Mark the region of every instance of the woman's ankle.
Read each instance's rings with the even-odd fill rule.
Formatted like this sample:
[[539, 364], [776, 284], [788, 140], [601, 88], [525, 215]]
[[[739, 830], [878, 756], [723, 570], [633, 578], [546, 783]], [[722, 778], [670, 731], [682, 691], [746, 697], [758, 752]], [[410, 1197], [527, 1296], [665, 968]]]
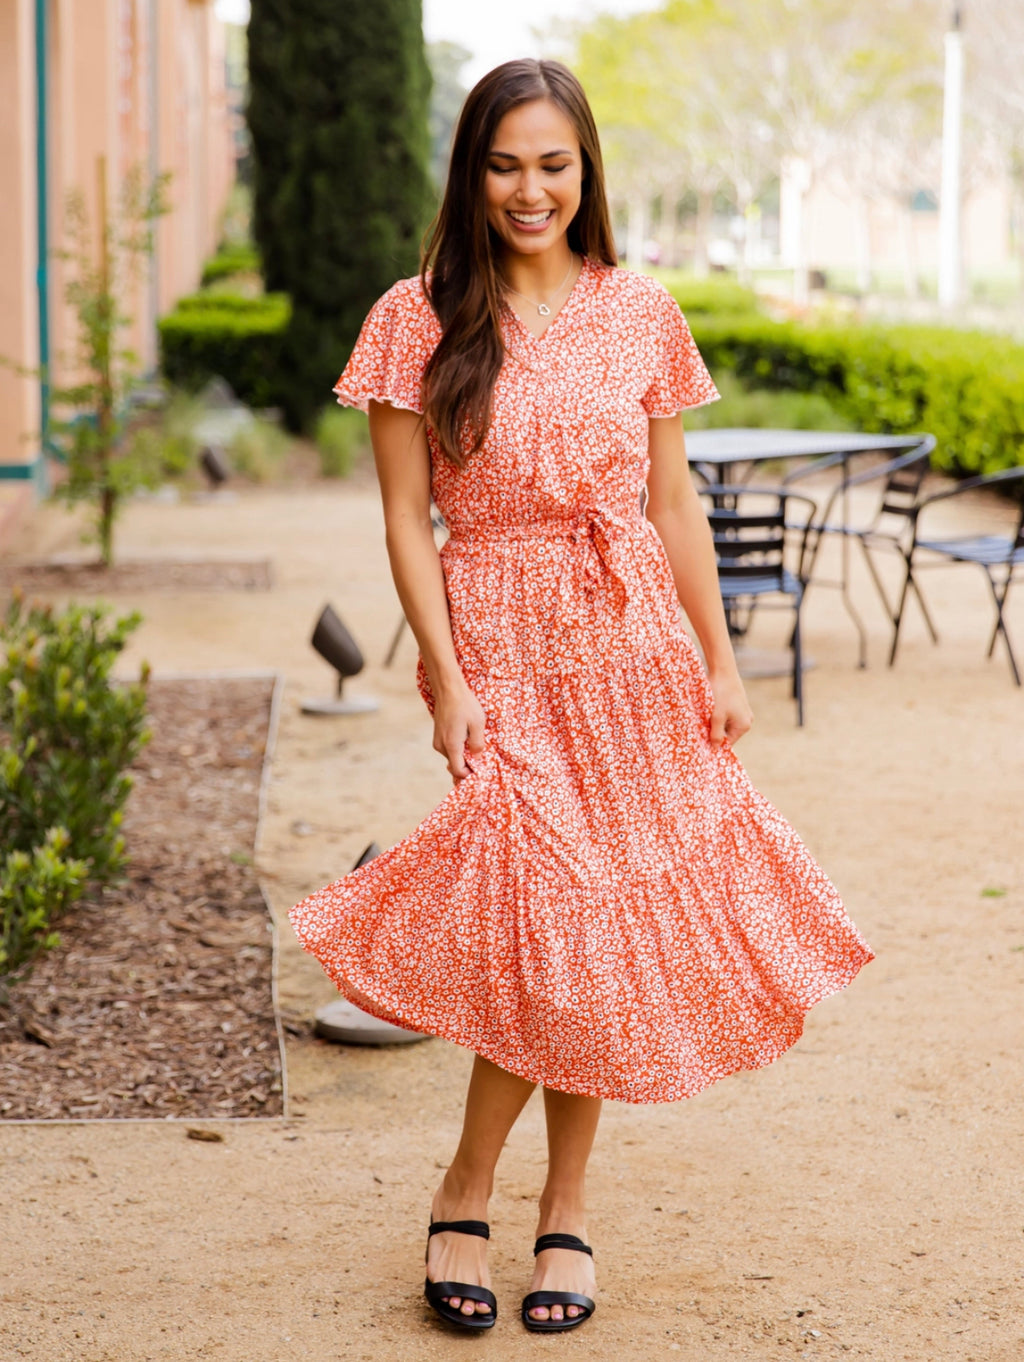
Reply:
[[492, 1190], [492, 1179], [480, 1175], [472, 1176], [452, 1165], [445, 1174], [434, 1198], [435, 1212], [440, 1211], [445, 1219], [486, 1219], [488, 1205]]
[[550, 1233], [567, 1233], [582, 1236], [586, 1229], [586, 1210], [582, 1190], [577, 1193], [553, 1192], [544, 1192], [539, 1201], [538, 1235]]

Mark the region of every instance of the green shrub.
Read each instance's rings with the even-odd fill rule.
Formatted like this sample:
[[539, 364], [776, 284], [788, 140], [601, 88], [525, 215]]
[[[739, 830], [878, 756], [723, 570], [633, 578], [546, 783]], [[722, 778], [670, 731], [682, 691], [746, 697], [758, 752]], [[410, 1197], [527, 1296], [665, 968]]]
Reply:
[[281, 377], [284, 336], [291, 316], [290, 302], [284, 294], [268, 294], [258, 298], [218, 293], [201, 293], [184, 297], [158, 324], [162, 372], [170, 384], [191, 391], [198, 391], [215, 375], [226, 381], [242, 403], [257, 408], [280, 406], [282, 399]]
[[259, 254], [255, 247], [248, 244], [235, 243], [222, 245], [215, 255], [211, 257], [204, 263], [201, 279], [201, 286], [205, 289], [210, 283], [242, 274], [260, 274], [261, 264]]
[[344, 408], [336, 405], [326, 407], [322, 410], [315, 426], [314, 439], [319, 453], [321, 472], [324, 477], [345, 477], [350, 473], [358, 457], [370, 449], [368, 420], [358, 409]]
[[257, 483], [270, 481], [279, 473], [281, 464], [292, 443], [291, 438], [274, 423], [263, 418], [254, 418], [235, 430], [227, 444], [228, 461], [235, 472]]
[[856, 427], [874, 433], [930, 432], [938, 440], [933, 462], [938, 469], [962, 475], [990, 472], [1024, 463], [1024, 347], [994, 335], [941, 328], [820, 325], [773, 321], [760, 316], [702, 316], [692, 318], [694, 336], [713, 373], [728, 368], [748, 386], [819, 394]]
[[757, 292], [728, 276], [720, 275], [698, 278], [680, 271], [654, 271], [686, 314], [742, 315], [757, 314], [761, 308]]
[[133, 783], [125, 771], [149, 738], [145, 709], [148, 668], [144, 667], [138, 684], [113, 684], [109, 674], [127, 639], [141, 619], [134, 613], [108, 624], [104, 607], [70, 606], [58, 613], [36, 604], [26, 608], [15, 595], [0, 626], [0, 848], [34, 854], [54, 827], [66, 828], [68, 856], [86, 865], [89, 880], [101, 883], [113, 880], [123, 867], [125, 847], [120, 831], [123, 807]]
[[0, 980], [7, 984], [24, 975], [36, 955], [59, 944], [59, 936], [51, 928], [52, 922], [82, 893], [88, 874], [86, 862], [67, 857], [69, 838], [65, 828], [51, 828], [42, 844], [29, 851], [9, 850], [0, 864]]
[[830, 430], [849, 430], [853, 424], [822, 394], [811, 392], [777, 391], [761, 388], [748, 388], [728, 369], [716, 371], [715, 378], [722, 400], [684, 413], [687, 429], [735, 427]]

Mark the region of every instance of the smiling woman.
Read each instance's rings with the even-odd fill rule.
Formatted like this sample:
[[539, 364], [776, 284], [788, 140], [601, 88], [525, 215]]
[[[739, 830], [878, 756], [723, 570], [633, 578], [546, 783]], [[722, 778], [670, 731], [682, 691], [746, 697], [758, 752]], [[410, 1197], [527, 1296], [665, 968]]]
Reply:
[[[420, 648], [418, 683], [455, 788], [409, 837], [293, 908], [295, 931], [355, 1006], [404, 1027], [446, 1037], [475, 1053], [460, 1145], [432, 1201], [425, 1297], [442, 1318], [465, 1329], [492, 1328], [498, 1314], [486, 1263], [487, 1213], [498, 1157], [535, 1085], [544, 1087], [549, 1169], [539, 1199], [534, 1278], [520, 1308], [526, 1329], [550, 1332], [578, 1327], [594, 1314], [595, 1275], [586, 1233], [585, 1173], [603, 1098], [650, 1103], [689, 1097], [729, 1073], [770, 1063], [798, 1038], [808, 1008], [849, 982], [870, 956], [832, 886], [782, 817], [755, 791], [731, 748], [752, 723], [725, 622], [709, 526], [688, 471], [680, 412], [718, 397], [678, 306], [656, 281], [616, 266], [594, 121], [579, 82], [557, 62], [514, 61], [495, 68], [469, 94], [456, 131], [446, 192], [419, 277], [399, 281], [374, 305], [335, 392], [343, 403], [368, 409], [395, 585]], [[450, 537], [437, 551], [430, 501], [441, 511]], [[702, 645], [707, 672], [680, 618], [681, 605]]]

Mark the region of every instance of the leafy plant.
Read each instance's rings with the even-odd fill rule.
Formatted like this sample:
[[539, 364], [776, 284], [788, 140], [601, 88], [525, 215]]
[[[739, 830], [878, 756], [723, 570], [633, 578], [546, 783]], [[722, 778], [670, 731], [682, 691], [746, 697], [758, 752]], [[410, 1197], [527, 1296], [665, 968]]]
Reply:
[[74, 359], [80, 381], [52, 390], [51, 399], [54, 409], [65, 409], [65, 416], [51, 416], [50, 431], [65, 443], [68, 476], [57, 493], [69, 503], [90, 502], [94, 508], [95, 532], [104, 565], [113, 561], [113, 526], [126, 494], [153, 481], [154, 470], [128, 435], [128, 396], [135, 382], [135, 355], [119, 344], [120, 333], [132, 320], [125, 307], [142, 263], [153, 249], [153, 221], [166, 211], [167, 175], [149, 181], [139, 166], [125, 177], [116, 211], [108, 217], [105, 158], [100, 157], [98, 180], [99, 221], [94, 235], [83, 194], [76, 190], [67, 197], [66, 232], [71, 247], [60, 253], [73, 270], [64, 295], [77, 323], [77, 352]]
[[144, 664], [138, 684], [117, 684], [110, 679], [111, 668], [141, 619], [136, 612], [109, 623], [104, 607], [71, 605], [58, 613], [38, 605], [25, 606], [17, 594], [9, 605], [0, 630], [0, 847], [33, 855], [55, 827], [66, 829], [68, 856], [85, 864], [90, 881], [108, 882], [120, 872], [126, 855], [120, 828], [123, 808], [133, 784], [126, 770], [150, 737], [146, 724], [146, 685], [150, 671]]
[[82, 893], [88, 874], [87, 863], [67, 856], [69, 837], [65, 828], [50, 828], [42, 844], [29, 851], [9, 850], [0, 865], [0, 981], [7, 984], [24, 975], [36, 955], [59, 944], [59, 937], [50, 924]]
[[162, 371], [168, 382], [189, 391], [198, 391], [214, 376], [224, 378], [240, 401], [256, 409], [281, 405], [283, 390], [282, 371], [285, 335], [291, 316], [291, 304], [285, 294], [268, 294], [254, 299], [233, 294], [202, 292], [179, 299], [175, 309], [160, 320], [158, 327]]
[[321, 472], [324, 477], [343, 478], [350, 473], [358, 457], [369, 449], [369, 428], [366, 416], [357, 409], [327, 406], [322, 410], [315, 426], [314, 439], [319, 453]]
[[261, 267], [259, 254], [254, 246], [242, 243], [223, 244], [214, 256], [210, 257], [204, 264], [201, 279], [201, 285], [204, 289], [213, 282], [232, 278], [238, 275], [259, 274]]

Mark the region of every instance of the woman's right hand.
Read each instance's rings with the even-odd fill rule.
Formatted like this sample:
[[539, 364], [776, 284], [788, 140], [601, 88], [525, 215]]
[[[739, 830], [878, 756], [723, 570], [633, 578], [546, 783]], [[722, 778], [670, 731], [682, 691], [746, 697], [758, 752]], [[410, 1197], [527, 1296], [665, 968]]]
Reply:
[[447, 758], [447, 768], [456, 783], [472, 772], [472, 767], [467, 762], [466, 756], [481, 752], [485, 745], [484, 737], [486, 717], [482, 706], [465, 683], [440, 695], [435, 699], [433, 749]]

